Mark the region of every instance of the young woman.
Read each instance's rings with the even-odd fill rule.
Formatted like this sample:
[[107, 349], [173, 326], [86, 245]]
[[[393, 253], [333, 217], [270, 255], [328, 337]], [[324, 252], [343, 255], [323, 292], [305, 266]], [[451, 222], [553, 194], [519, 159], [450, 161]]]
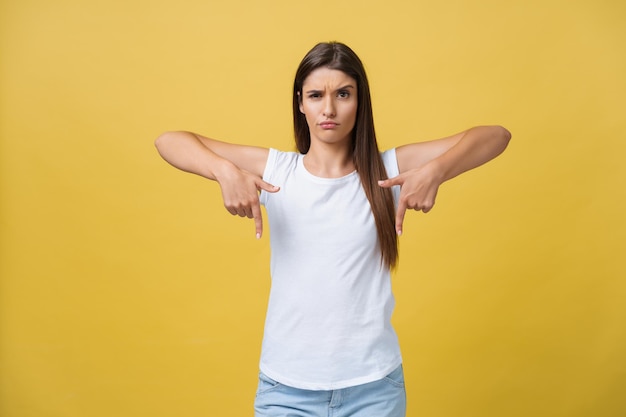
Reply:
[[394, 300], [391, 290], [390, 271], [398, 261], [398, 236], [402, 234], [404, 216], [407, 209], [427, 212], [433, 207], [439, 186], [445, 181], [491, 160], [505, 149], [510, 138], [509, 131], [499, 126], [476, 127], [442, 139], [406, 145], [380, 153], [376, 142], [368, 82], [362, 63], [355, 53], [343, 43], [319, 43], [304, 57], [296, 73], [293, 94], [293, 112], [297, 152], [283, 152], [272, 149], [231, 144], [187, 132], [168, 132], [157, 138], [156, 145], [163, 158], [177, 168], [217, 181], [221, 188], [225, 206], [231, 214], [254, 219], [257, 239], [262, 235], [261, 204], [265, 206], [272, 232], [270, 237], [272, 282], [260, 363], [259, 385], [255, 402], [255, 416], [404, 416], [406, 405], [400, 349], [391, 322]]

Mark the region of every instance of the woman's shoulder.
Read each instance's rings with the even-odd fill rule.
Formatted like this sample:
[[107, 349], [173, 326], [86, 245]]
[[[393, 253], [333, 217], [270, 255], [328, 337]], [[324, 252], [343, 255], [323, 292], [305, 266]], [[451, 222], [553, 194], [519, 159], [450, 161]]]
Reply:
[[285, 165], [285, 164], [289, 165], [297, 162], [297, 160], [303, 155], [299, 153], [292, 151], [284, 151], [274, 148], [269, 148], [268, 163], [269, 166], [270, 161], [275, 164], [281, 165]]
[[396, 148], [392, 148], [381, 152], [381, 157], [389, 178], [394, 177], [398, 175], [399, 173], [398, 163], [397, 159]]
[[275, 148], [269, 148], [269, 152], [263, 178], [265, 181], [269, 181], [277, 176], [277, 175], [284, 174], [295, 169], [299, 158], [302, 156], [300, 153], [291, 151], [282, 151]]

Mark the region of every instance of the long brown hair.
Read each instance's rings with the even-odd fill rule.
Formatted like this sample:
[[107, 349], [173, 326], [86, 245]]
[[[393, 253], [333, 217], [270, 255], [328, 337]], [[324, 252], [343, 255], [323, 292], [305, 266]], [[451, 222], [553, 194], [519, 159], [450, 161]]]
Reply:
[[364, 67], [358, 56], [346, 45], [338, 42], [318, 43], [308, 52], [301, 62], [296, 73], [293, 92], [293, 112], [296, 147], [300, 153], [306, 154], [310, 147], [311, 141], [309, 128], [305, 116], [299, 111], [303, 84], [309, 74], [317, 68], [324, 67], [342, 71], [357, 81], [358, 104], [356, 120], [352, 135], [351, 149], [354, 163], [370, 205], [375, 221], [381, 254], [381, 260], [387, 267], [392, 268], [396, 265], [398, 257], [398, 241], [395, 229], [395, 210], [393, 197], [390, 189], [380, 187], [376, 181], [388, 178], [380, 153], [376, 139], [369, 85]]

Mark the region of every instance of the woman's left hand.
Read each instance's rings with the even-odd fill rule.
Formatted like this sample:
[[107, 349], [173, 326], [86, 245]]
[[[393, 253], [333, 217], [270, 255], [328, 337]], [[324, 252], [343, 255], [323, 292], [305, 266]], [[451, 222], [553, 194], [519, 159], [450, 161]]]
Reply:
[[386, 180], [382, 180], [377, 183], [382, 187], [387, 188], [398, 185], [401, 187], [398, 205], [396, 213], [396, 231], [398, 235], [402, 235], [403, 226], [403, 222], [406, 210], [411, 209], [428, 213], [434, 205], [438, 190], [442, 181], [436, 173], [435, 164], [431, 163], [420, 168], [407, 171], [395, 177]]

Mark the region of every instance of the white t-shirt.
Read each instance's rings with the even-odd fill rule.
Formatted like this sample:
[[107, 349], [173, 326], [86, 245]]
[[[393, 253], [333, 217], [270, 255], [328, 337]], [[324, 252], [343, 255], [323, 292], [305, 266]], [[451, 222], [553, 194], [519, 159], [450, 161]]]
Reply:
[[[278, 193], [261, 193], [261, 203], [266, 207], [270, 228], [271, 262], [270, 266], [272, 281], [260, 363], [260, 370], [271, 378], [288, 386], [312, 390], [340, 389], [381, 379], [401, 364], [401, 355], [396, 334], [390, 323], [395, 301], [392, 293], [389, 270], [382, 264], [373, 214], [357, 172], [338, 178], [320, 178], [309, 173], [304, 166], [302, 154], [271, 149], [263, 177], [266, 182], [282, 187]], [[389, 177], [398, 175], [396, 155], [394, 149], [381, 154]], [[397, 202], [399, 187], [394, 187], [394, 195]]]

